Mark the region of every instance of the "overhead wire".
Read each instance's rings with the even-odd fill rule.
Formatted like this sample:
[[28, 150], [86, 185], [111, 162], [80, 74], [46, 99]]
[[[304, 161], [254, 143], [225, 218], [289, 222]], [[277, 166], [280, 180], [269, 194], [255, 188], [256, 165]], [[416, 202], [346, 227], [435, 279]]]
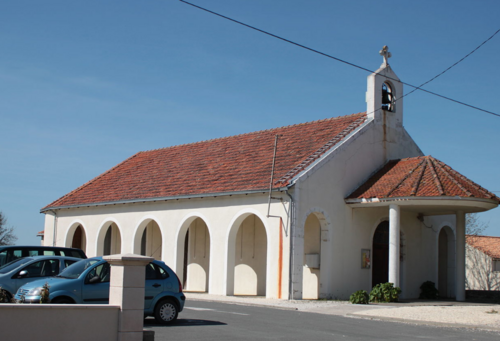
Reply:
[[[370, 73], [375, 73], [375, 71], [347, 61], [342, 59], [320, 51], [282, 37], [234, 19], [194, 4], [184, 0], [178, 0], [181, 2], [204, 11], [241, 25], [278, 39], [326, 57]], [[470, 55], [495, 36], [500, 30], [500, 29], [470, 53], [460, 60], [433, 78], [419, 86], [412, 85], [412, 84], [400, 81], [400, 80], [385, 76], [385, 78], [399, 82], [414, 89], [413, 91], [401, 97], [401, 98], [410, 94], [417, 90], [419, 90], [438, 97], [484, 112], [495, 116], [500, 117], [500, 114], [471, 105], [431, 91], [420, 88], [437, 78], [459, 63]]]

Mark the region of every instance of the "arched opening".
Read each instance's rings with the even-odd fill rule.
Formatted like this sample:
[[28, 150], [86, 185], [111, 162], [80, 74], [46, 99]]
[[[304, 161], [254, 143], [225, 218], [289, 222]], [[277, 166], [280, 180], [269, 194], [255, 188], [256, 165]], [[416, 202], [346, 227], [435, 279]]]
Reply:
[[228, 264], [228, 273], [227, 280], [233, 282], [227, 284], [228, 287], [227, 294], [242, 295], [265, 296], [266, 292], [267, 251], [267, 237], [266, 230], [262, 221], [255, 214], [248, 214], [245, 218], [237, 220], [232, 228], [229, 241]]
[[86, 250], [87, 240], [85, 231], [82, 225], [78, 224], [77, 225], [72, 227], [69, 232], [67, 241], [66, 246], [68, 247], [77, 248], [83, 250], [87, 254]]
[[142, 222], [137, 230], [134, 239], [134, 253], [146, 256], [155, 258], [157, 260], [161, 260], [162, 254], [162, 234], [158, 224], [153, 220], [149, 219]]
[[183, 285], [186, 291], [203, 292], [208, 292], [209, 280], [210, 254], [210, 236], [208, 228], [205, 222], [201, 218], [197, 218], [190, 223], [185, 235], [184, 243], [183, 268], [182, 275]]
[[394, 112], [395, 106], [395, 95], [393, 90], [391, 86], [388, 82], [384, 82], [382, 86], [382, 109], [387, 111]]
[[303, 294], [302, 292], [303, 299], [319, 299], [320, 268], [321, 256], [321, 225], [319, 220], [315, 214], [310, 214], [306, 220], [304, 228], [304, 252], [303, 275]]
[[[387, 283], [389, 278], [389, 221], [382, 221], [377, 227], [373, 237], [372, 250], [372, 287], [381, 283]], [[400, 286], [403, 287], [404, 279], [404, 269], [403, 262], [404, 264], [405, 244], [404, 235], [402, 231], [400, 233]]]
[[119, 229], [116, 223], [106, 223], [102, 229], [99, 232], [97, 244], [97, 255], [102, 255], [121, 254], [121, 234]]
[[449, 298], [454, 296], [454, 279], [455, 257], [454, 249], [455, 243], [453, 231], [447, 225], [440, 230], [438, 241], [438, 288], [440, 297]]

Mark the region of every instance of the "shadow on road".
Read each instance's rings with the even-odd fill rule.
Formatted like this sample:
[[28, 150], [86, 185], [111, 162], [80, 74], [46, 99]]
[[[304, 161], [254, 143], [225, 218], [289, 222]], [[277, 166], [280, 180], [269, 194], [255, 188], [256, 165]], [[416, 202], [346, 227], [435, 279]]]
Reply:
[[144, 322], [144, 326], [147, 327], [180, 327], [203, 326], [208, 326], [227, 325], [227, 324], [222, 322], [216, 321], [207, 320], [193, 319], [177, 319], [174, 323], [166, 325], [161, 324], [157, 323], [154, 319], [145, 319]]

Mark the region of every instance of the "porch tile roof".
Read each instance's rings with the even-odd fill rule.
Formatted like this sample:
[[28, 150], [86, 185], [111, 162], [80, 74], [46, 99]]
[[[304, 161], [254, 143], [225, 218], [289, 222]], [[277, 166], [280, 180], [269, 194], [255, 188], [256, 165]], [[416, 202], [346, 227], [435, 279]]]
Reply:
[[366, 120], [366, 112], [349, 115], [228, 137], [142, 152], [136, 154], [85, 184], [53, 202], [42, 209], [90, 204], [195, 195], [235, 192], [268, 189], [271, 175], [275, 136], [279, 134], [274, 176], [275, 181], [273, 187], [283, 187], [289, 184], [292, 179], [358, 127]]
[[347, 199], [387, 198], [408, 197], [438, 197], [442, 196], [457, 197], [470, 197], [487, 199], [491, 199], [500, 203], [500, 198], [475, 183], [464, 176], [457, 172], [447, 165], [431, 156], [422, 156], [389, 161], [386, 165], [351, 194]]
[[467, 235], [466, 238], [466, 243], [471, 246], [481, 251], [490, 257], [494, 259], [500, 259], [500, 237], [487, 236]]

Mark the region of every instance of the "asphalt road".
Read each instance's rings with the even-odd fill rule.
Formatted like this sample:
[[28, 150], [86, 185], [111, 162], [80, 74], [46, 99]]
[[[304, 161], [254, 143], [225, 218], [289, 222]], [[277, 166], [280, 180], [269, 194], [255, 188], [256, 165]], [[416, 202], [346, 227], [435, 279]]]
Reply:
[[149, 318], [145, 320], [145, 328], [155, 330], [155, 341], [172, 340], [218, 340], [338, 340], [451, 340], [455, 341], [464, 340], [499, 340], [500, 334], [498, 333], [466, 329], [458, 329], [434, 327], [401, 323], [368, 320], [272, 308], [257, 306], [249, 306], [221, 303], [198, 301], [188, 301], [184, 309], [175, 324], [168, 326], [157, 325], [153, 319]]

